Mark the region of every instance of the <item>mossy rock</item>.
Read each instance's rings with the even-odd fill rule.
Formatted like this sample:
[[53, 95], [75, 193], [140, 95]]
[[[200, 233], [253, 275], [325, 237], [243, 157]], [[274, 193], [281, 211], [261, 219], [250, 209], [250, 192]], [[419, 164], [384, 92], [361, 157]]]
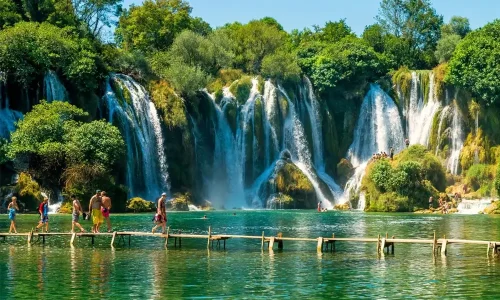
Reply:
[[123, 106], [126, 104], [128, 105], [132, 105], [132, 97], [130, 93], [126, 87], [121, 83], [121, 81], [116, 78], [112, 77], [114, 78], [110, 78], [109, 82], [111, 87], [115, 94], [120, 105]]
[[334, 209], [336, 210], [347, 211], [345, 210], [350, 210], [350, 206], [349, 203], [345, 202], [347, 203], [339, 204], [334, 205]]
[[252, 78], [249, 76], [245, 76], [240, 79], [234, 82], [229, 88], [230, 92], [232, 93], [235, 98], [238, 105], [241, 105], [245, 103], [248, 99], [253, 85], [252, 82]]
[[149, 89], [152, 101], [159, 112], [162, 119], [165, 125], [170, 128], [175, 127], [185, 127], [187, 124], [187, 120], [186, 111], [185, 107], [184, 100], [175, 93], [172, 87], [165, 81], [154, 81], [149, 85]]
[[350, 178], [351, 178], [354, 173], [354, 169], [351, 163], [347, 159], [343, 158], [342, 158], [340, 162], [336, 166], [338, 182], [341, 186], [345, 186], [345, 185], [349, 179]]
[[484, 209], [483, 212], [485, 214], [500, 214], [500, 201], [497, 200], [497, 201], [492, 202], [489, 206]]
[[191, 201], [191, 195], [190, 193], [180, 194], [182, 193], [178, 193], [174, 195], [174, 197], [167, 203], [167, 207], [169, 210], [178, 211], [189, 211], [189, 206], [188, 206]]
[[296, 166], [292, 163], [281, 159], [277, 164], [276, 174], [274, 180], [275, 191], [289, 196], [294, 199], [290, 208], [305, 209], [309, 209], [316, 208], [317, 204], [317, 201], [314, 188], [312, 184], [305, 174]]

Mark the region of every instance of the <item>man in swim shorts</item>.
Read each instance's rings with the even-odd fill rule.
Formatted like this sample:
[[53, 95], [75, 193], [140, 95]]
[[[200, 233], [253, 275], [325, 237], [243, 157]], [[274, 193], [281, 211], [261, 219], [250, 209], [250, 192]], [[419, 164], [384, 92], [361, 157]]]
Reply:
[[48, 212], [49, 208], [48, 201], [49, 200], [48, 197], [45, 197], [43, 201], [39, 206], [40, 221], [38, 225], [35, 229], [35, 231], [38, 231], [38, 229], [43, 227], [44, 224], [45, 226], [45, 232], [48, 232], [49, 230], [49, 221]]
[[89, 211], [91, 212], [92, 216], [93, 225], [92, 230], [93, 233], [99, 233], [100, 226], [103, 222], [103, 218], [101, 210], [102, 204], [101, 191], [97, 190], [95, 195], [91, 198], [89, 205]]
[[71, 198], [73, 200], [72, 203], [73, 207], [72, 218], [72, 226], [71, 233], [74, 233], [75, 224], [79, 228], [81, 232], [85, 232], [85, 231], [79, 223], [79, 217], [82, 212], [83, 214], [83, 210], [81, 205], [79, 201], [76, 197], [77, 196], [72, 195]]
[[102, 204], [101, 211], [104, 219], [105, 219], [107, 224], [108, 232], [112, 232], [112, 228], [110, 220], [111, 198], [106, 195], [108, 194], [104, 191], [101, 192]]
[[156, 225], [152, 230], [152, 233], [156, 233], [155, 232], [158, 227], [162, 227], [162, 233], [165, 234], [166, 230], [167, 217], [166, 214], [166, 204], [165, 202], [167, 193], [162, 193], [161, 197], [158, 199], [157, 204], [157, 213], [154, 220]]

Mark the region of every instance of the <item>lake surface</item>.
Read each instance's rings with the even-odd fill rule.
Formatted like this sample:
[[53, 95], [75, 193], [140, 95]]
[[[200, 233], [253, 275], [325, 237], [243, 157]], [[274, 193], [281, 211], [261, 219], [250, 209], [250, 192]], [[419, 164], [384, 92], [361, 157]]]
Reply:
[[[448, 245], [448, 257], [432, 257], [432, 245], [408, 245], [396, 244], [394, 255], [377, 256], [375, 244], [338, 243], [336, 253], [317, 254], [315, 242], [285, 242], [283, 250], [261, 251], [260, 240], [229, 240], [226, 250], [206, 250], [206, 239], [183, 239], [181, 249], [163, 249], [163, 239], [142, 237], [133, 237], [131, 246], [119, 245], [113, 249], [109, 247], [110, 237], [98, 237], [93, 247], [87, 237], [75, 242], [73, 249], [69, 245], [69, 237], [48, 237], [45, 246], [37, 243], [28, 248], [25, 237], [12, 237], [0, 242], [0, 299], [153, 299], [201, 298], [256, 299], [328, 299], [441, 298], [500, 298], [500, 259], [486, 257], [486, 246], [466, 245]], [[500, 217], [484, 215], [448, 215], [380, 214], [337, 212], [318, 213], [314, 211], [234, 211], [215, 211], [169, 213], [169, 224], [174, 232], [179, 228], [185, 233], [206, 234], [210, 225], [216, 233], [255, 235], [274, 235], [281, 231], [284, 236], [316, 238], [320, 236], [355, 237], [375, 237], [386, 232], [401, 238], [432, 238], [434, 229], [440, 237], [489, 240], [500, 241]], [[116, 214], [111, 216], [116, 230], [151, 231], [151, 214]], [[51, 215], [51, 232], [70, 231], [71, 219], [70, 215]], [[25, 232], [36, 225], [38, 215], [18, 215], [18, 231]], [[9, 223], [6, 215], [0, 215], [0, 231], [8, 232]], [[83, 221], [84, 227], [90, 229], [90, 221]], [[205, 213], [209, 219], [201, 219]]]

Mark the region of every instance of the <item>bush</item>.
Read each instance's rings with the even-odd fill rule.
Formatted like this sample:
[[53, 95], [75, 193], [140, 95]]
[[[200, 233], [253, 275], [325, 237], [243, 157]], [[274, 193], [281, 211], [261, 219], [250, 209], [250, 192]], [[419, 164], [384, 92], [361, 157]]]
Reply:
[[26, 209], [36, 210], [40, 202], [43, 201], [43, 197], [41, 193], [41, 189], [38, 183], [32, 179], [32, 177], [27, 173], [20, 173], [17, 183], [15, 187], [15, 192], [18, 196], [20, 202], [24, 203]]
[[71, 202], [64, 202], [61, 206], [58, 211], [58, 213], [65, 214], [72, 214], [73, 210], [73, 206]]
[[469, 185], [470, 189], [471, 187], [473, 191], [478, 191], [482, 187], [488, 185], [492, 182], [493, 178], [493, 173], [488, 165], [482, 164], [475, 164], [470, 167], [466, 174], [465, 179], [465, 183]]
[[191, 204], [191, 195], [190, 193], [180, 194], [182, 193], [177, 193], [171, 201], [169, 201], [169, 207], [171, 210], [178, 211], [189, 211], [189, 207], [188, 206], [190, 202]]
[[143, 199], [139, 197], [134, 197], [127, 201], [127, 210], [135, 212], [135, 213], [140, 212], [150, 212], [155, 210], [155, 206], [154, 203]]
[[390, 190], [393, 170], [391, 166], [387, 160], [383, 159], [382, 160], [376, 161], [370, 174], [370, 178], [374, 183], [377, 188], [382, 192], [385, 192]]
[[495, 188], [497, 192], [497, 195], [500, 195], [500, 161], [497, 166], [496, 175], [494, 183]]

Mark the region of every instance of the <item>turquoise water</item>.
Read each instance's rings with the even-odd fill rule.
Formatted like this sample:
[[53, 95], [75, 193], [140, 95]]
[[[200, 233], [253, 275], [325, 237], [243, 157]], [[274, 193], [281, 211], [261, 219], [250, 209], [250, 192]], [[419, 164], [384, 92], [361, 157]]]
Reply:
[[[97, 237], [95, 246], [90, 246], [90, 240], [82, 238], [71, 249], [68, 237], [49, 237], [45, 245], [37, 244], [27, 247], [25, 238], [9, 237], [6, 242], [0, 241], [0, 299], [82, 299], [138, 299], [217, 298], [242, 299], [247, 298], [294, 299], [349, 298], [353, 299], [394, 298], [499, 298], [500, 291], [496, 284], [500, 278], [500, 259], [486, 257], [486, 246], [449, 245], [447, 257], [433, 257], [431, 245], [396, 245], [394, 255], [377, 256], [374, 244], [338, 243], [336, 253], [316, 254], [316, 242], [285, 242], [283, 250], [261, 251], [260, 240], [229, 240], [226, 250], [206, 250], [206, 240], [183, 240], [181, 249], [163, 249], [163, 239], [140, 237], [133, 237], [131, 246], [119, 245], [113, 249], [109, 247], [110, 237]], [[184, 233], [206, 234], [209, 225], [215, 233], [258, 235], [263, 231], [272, 236], [282, 231], [284, 236], [305, 237], [331, 236], [332, 232], [338, 237], [375, 237], [386, 232], [400, 238], [431, 238], [435, 229], [439, 237], [445, 234], [449, 238], [483, 239], [500, 241], [500, 218], [486, 215], [453, 215], [377, 214], [338, 212], [318, 213], [314, 211], [248, 211], [222, 212], [189, 212], [169, 213], [169, 224], [173, 230], [182, 229]], [[116, 230], [149, 231], [152, 226], [150, 214], [112, 215]], [[69, 215], [51, 215], [51, 232], [69, 231], [71, 219]], [[19, 215], [18, 220], [19, 231], [27, 231], [36, 224], [37, 215]], [[7, 231], [9, 223], [6, 214], [0, 217], [0, 230]], [[83, 221], [84, 226], [90, 229], [90, 222]], [[208, 220], [201, 219], [206, 213]]]

